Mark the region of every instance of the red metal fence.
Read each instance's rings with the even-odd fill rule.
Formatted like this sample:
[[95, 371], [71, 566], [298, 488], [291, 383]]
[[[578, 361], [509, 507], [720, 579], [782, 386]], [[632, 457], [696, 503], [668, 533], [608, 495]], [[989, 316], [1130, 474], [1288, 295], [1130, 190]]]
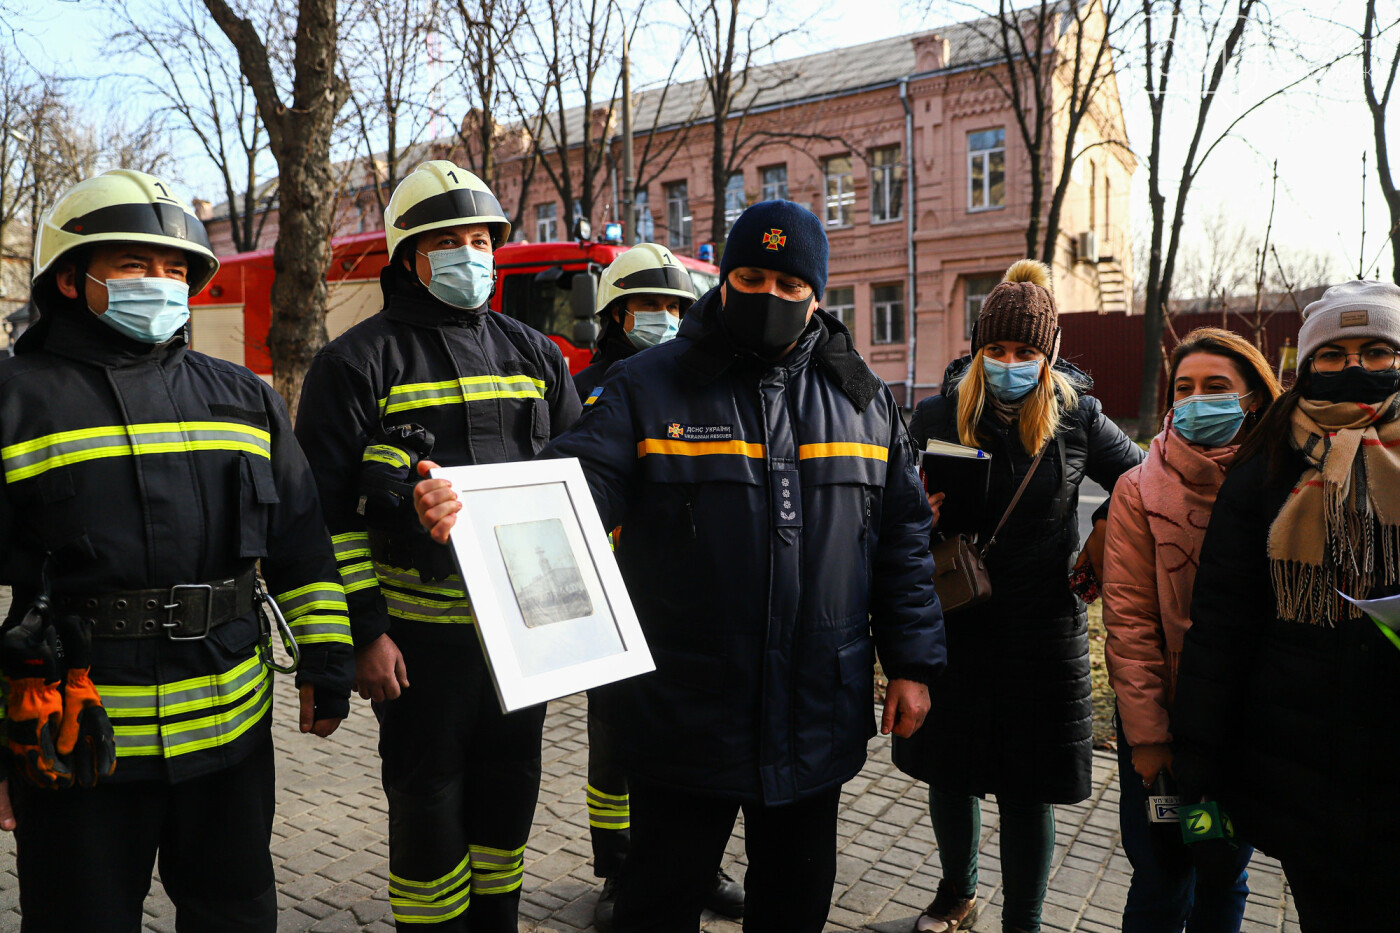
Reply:
[[[1107, 414], [1114, 419], [1135, 419], [1137, 415], [1144, 355], [1144, 318], [1140, 315], [1075, 313], [1061, 315], [1063, 357], [1088, 372], [1095, 381], [1093, 395], [1100, 399]], [[1263, 350], [1271, 363], [1277, 370], [1283, 346], [1295, 346], [1301, 316], [1295, 311], [1278, 311], [1267, 318], [1263, 330]], [[1224, 327], [1253, 340], [1254, 329], [1234, 313], [1222, 324], [1222, 314], [1216, 313], [1173, 314], [1170, 327], [1177, 337], [1185, 336], [1192, 329], [1205, 326]], [[1178, 341], [1168, 332], [1166, 339], [1168, 354]], [[1159, 401], [1164, 397], [1165, 377], [1164, 372], [1159, 379]]]

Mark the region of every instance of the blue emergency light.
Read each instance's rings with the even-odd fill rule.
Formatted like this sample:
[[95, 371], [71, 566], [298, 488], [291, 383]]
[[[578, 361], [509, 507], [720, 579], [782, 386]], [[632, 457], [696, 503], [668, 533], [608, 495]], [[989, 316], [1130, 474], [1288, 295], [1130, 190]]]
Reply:
[[701, 261], [711, 263], [715, 262], [715, 248], [713, 243], [704, 243], [699, 245], [697, 254], [697, 258]]
[[601, 238], [601, 242], [609, 244], [621, 245], [623, 242], [623, 231], [621, 222], [610, 222], [605, 224]]

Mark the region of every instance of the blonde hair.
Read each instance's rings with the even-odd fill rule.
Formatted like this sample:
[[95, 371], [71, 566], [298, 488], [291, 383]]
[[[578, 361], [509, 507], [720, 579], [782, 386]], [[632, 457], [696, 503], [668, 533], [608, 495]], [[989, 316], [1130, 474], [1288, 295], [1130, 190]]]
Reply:
[[[1070, 377], [1054, 369], [1049, 358], [1045, 358], [1036, 387], [1021, 401], [1019, 417], [1019, 437], [1027, 454], [1034, 455], [1060, 430], [1065, 413], [1077, 406], [1079, 395]], [[973, 356], [970, 365], [958, 385], [957, 424], [960, 442], [969, 447], [982, 447], [977, 430], [985, 404], [986, 384], [983, 360], [985, 348], [979, 348]]]

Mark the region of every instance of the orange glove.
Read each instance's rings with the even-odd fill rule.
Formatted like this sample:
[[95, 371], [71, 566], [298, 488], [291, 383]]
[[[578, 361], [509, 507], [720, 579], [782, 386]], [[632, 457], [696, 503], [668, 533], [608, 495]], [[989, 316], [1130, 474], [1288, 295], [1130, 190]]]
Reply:
[[110, 776], [115, 768], [115, 742], [114, 733], [100, 696], [89, 675], [91, 662], [91, 637], [89, 628], [77, 617], [68, 616], [55, 619], [55, 627], [64, 650], [64, 659], [68, 666], [63, 692], [62, 717], [56, 747], [59, 756], [69, 762], [73, 778], [79, 785], [92, 787], [100, 777]]
[[0, 664], [9, 682], [8, 709], [8, 745], [22, 773], [36, 786], [53, 789], [71, 786], [73, 779], [68, 763], [59, 756], [56, 745], [63, 712], [63, 698], [59, 688], [58, 658], [60, 654], [55, 633], [48, 619], [47, 604], [42, 602], [27, 613], [20, 623], [6, 631], [0, 649]]

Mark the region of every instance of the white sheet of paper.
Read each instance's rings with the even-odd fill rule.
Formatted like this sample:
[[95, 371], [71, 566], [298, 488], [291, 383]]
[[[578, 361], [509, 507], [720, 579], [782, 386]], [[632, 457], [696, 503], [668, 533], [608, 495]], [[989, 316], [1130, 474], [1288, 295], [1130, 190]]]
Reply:
[[1393, 631], [1400, 633], [1400, 595], [1368, 600], [1355, 599], [1338, 590], [1339, 595], [1359, 608], [1376, 621]]

